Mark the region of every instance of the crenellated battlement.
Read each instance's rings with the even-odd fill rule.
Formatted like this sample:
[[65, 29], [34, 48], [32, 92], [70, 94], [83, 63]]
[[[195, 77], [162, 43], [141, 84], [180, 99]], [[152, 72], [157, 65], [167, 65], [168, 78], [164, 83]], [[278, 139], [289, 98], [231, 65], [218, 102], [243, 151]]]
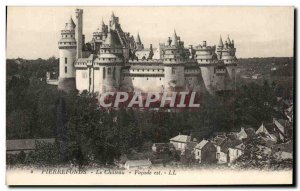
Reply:
[[235, 71], [237, 60], [235, 53], [234, 41], [228, 38], [224, 44], [221, 38], [218, 45], [209, 45], [204, 41], [196, 46], [190, 45], [187, 49], [184, 45], [184, 41], [177, 35], [175, 30], [165, 43], [159, 43], [158, 47], [145, 48], [139, 33], [134, 37], [128, 32], [124, 32], [119, 22], [119, 19], [113, 12], [107, 25], [102, 21], [97, 28], [92, 34], [92, 40], [85, 43], [85, 35], [82, 34], [83, 24], [83, 9], [76, 9], [76, 26], [71, 18], [66, 24], [65, 27], [61, 32], [62, 37], [58, 43], [58, 47], [60, 51], [60, 78], [76, 78], [76, 88], [80, 91], [87, 90], [90, 92], [95, 92], [102, 93], [108, 91], [139, 91], [143, 92], [152, 91], [164, 92], [175, 91], [207, 91], [211, 93], [221, 90], [230, 90], [227, 78], [234, 79]]

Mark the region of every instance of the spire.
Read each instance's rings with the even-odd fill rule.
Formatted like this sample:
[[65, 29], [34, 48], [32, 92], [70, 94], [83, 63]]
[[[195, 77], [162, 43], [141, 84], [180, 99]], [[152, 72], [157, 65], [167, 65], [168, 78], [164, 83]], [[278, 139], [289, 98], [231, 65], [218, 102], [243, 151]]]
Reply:
[[138, 44], [142, 44], [141, 41], [139, 34], [138, 32], [137, 34], [136, 43]]
[[228, 34], [227, 40], [228, 44], [231, 44], [231, 41]]
[[103, 16], [102, 18], [102, 26], [106, 25], [105, 24], [103, 20]]
[[175, 29], [174, 30], [174, 31], [172, 39], [171, 46], [177, 46], [178, 44], [177, 39], [178, 41], [177, 35]]
[[224, 46], [221, 35], [220, 34], [220, 38], [218, 46], [221, 47], [223, 47]]

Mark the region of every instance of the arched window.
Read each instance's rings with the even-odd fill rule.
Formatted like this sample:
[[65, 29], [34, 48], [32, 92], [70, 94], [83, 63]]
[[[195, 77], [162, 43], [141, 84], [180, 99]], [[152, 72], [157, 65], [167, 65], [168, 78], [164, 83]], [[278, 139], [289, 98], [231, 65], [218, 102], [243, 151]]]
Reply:
[[115, 75], [116, 71], [114, 66], [113, 71], [113, 78], [115, 81]]
[[107, 69], [103, 68], [103, 79], [105, 79], [106, 75], [106, 70]]

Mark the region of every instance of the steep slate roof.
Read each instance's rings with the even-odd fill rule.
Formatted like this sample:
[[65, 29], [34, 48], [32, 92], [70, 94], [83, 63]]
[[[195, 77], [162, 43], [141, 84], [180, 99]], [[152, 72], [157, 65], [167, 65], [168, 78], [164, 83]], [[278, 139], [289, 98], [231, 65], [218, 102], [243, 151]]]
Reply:
[[186, 143], [191, 141], [191, 136], [185, 135], [177, 135], [177, 136], [170, 139], [170, 141], [172, 141]]
[[110, 45], [112, 47], [120, 47], [121, 49], [122, 45], [120, 41], [119, 37], [116, 31], [110, 30], [110, 32], [108, 32], [108, 35], [105, 40], [103, 44]]
[[96, 59], [97, 57], [97, 55], [95, 54], [90, 54], [90, 56], [86, 59], [90, 61]]
[[214, 144], [218, 146], [222, 145], [226, 139], [226, 137], [222, 137], [218, 136], [214, 138]]
[[245, 145], [242, 143], [234, 147], [237, 149], [242, 150], [246, 149], [245, 148]]
[[262, 124], [256, 132], [256, 134], [263, 133], [269, 134], [268, 130], [266, 128], [263, 123]]
[[195, 149], [197, 149], [201, 150], [209, 141], [205, 140], [203, 140], [198, 144], [196, 145]]
[[244, 129], [245, 128], [241, 128], [241, 131], [236, 134], [238, 139], [241, 140], [244, 138], [247, 138], [248, 136]]

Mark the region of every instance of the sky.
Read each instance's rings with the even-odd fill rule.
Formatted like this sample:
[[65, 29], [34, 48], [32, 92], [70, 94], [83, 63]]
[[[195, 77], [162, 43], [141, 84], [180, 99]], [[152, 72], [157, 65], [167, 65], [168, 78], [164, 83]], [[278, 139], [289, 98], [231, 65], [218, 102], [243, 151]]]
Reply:
[[208, 45], [217, 45], [221, 34], [224, 42], [228, 35], [234, 40], [237, 50], [236, 54], [238, 58], [258, 57], [292, 57], [294, 45], [294, 11], [293, 7], [13, 7], [9, 6], [7, 10], [7, 25], [6, 54], [7, 58], [23, 58], [27, 59], [46, 58], [53, 56], [58, 57], [59, 52], [58, 47], [58, 42], [60, 38], [60, 32], [71, 15], [75, 23], [75, 8], [83, 8], [83, 31], [86, 41], [90, 41], [92, 37], [92, 33], [100, 26], [102, 17], [106, 25], [113, 11], [119, 18], [123, 31], [129, 32], [135, 36], [139, 33], [144, 46], [148, 48], [151, 43], [155, 48], [160, 43], [166, 42], [167, 38], [172, 35], [175, 28], [177, 35], [184, 41], [186, 48], [189, 44], [194, 46], [206, 41]]

